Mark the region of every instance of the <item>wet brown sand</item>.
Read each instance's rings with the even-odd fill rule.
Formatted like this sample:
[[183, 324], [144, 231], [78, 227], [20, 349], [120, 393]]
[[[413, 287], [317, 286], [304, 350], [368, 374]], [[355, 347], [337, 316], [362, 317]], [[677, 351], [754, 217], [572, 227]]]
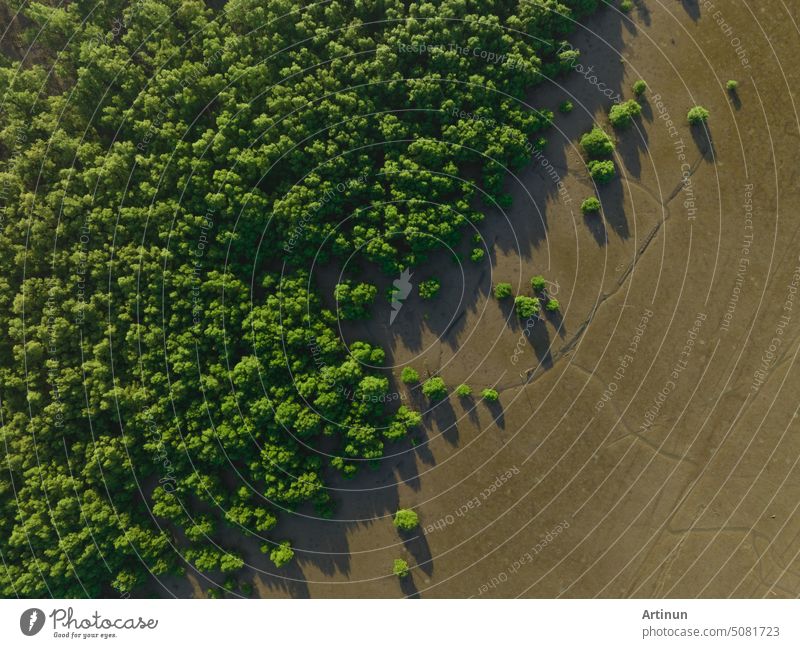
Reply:
[[[786, 597], [800, 594], [800, 425], [798, 421], [800, 301], [792, 301], [799, 259], [797, 154], [800, 130], [794, 90], [800, 86], [798, 10], [779, 0], [748, 8], [743, 1], [725, 2], [717, 21], [705, 2], [646, 1], [625, 18], [611, 9], [580, 28], [574, 38], [595, 81], [578, 74], [536, 90], [537, 104], [553, 108], [570, 96], [576, 110], [558, 117], [544, 157], [508, 184], [515, 197], [513, 209], [492, 215], [480, 229], [491, 248], [490, 262], [456, 264], [445, 258], [418, 272], [417, 280], [436, 275], [443, 283], [442, 295], [432, 303], [410, 298], [392, 327], [388, 327], [388, 308], [367, 325], [344, 332], [353, 339], [366, 336], [388, 348], [396, 377], [407, 363], [425, 374], [439, 372], [451, 388], [464, 381], [475, 388], [475, 399], [451, 398], [428, 412], [416, 446], [398, 445], [377, 470], [335, 485], [341, 506], [331, 522], [286, 515], [277, 535], [293, 538], [297, 563], [275, 576], [252, 572], [257, 596], [368, 597], [731, 597]], [[619, 179], [601, 190], [602, 216], [583, 217], [578, 205], [594, 192], [575, 142], [594, 120], [604, 123], [611, 102], [598, 87], [599, 82], [631, 99], [630, 85], [640, 77], [649, 83], [642, 119], [617, 137]], [[563, 316], [536, 323], [527, 333], [513, 312], [490, 296], [492, 282], [509, 281], [524, 292], [531, 275], [541, 273], [556, 284]], [[423, 529], [409, 538], [399, 537], [389, 517], [399, 505], [419, 511]], [[709, 133], [688, 128], [685, 112], [696, 103], [710, 109]], [[396, 557], [405, 557], [413, 570], [403, 583], [389, 573]], [[476, 395], [495, 384], [500, 403], [489, 407]], [[400, 399], [424, 407], [417, 390], [398, 387]], [[736, 97], [724, 89], [728, 78], [740, 81]], [[249, 558], [268, 568], [253, 546]], [[554, 171], [564, 183], [560, 194], [554, 183]]]

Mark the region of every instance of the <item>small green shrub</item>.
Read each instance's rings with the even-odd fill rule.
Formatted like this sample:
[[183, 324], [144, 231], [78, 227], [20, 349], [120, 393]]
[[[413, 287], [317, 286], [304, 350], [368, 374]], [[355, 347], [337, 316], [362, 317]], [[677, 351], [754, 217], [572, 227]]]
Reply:
[[399, 509], [395, 514], [393, 523], [395, 527], [402, 531], [410, 531], [416, 528], [419, 524], [419, 518], [415, 511], [408, 509]]
[[432, 401], [438, 401], [443, 399], [447, 393], [447, 388], [442, 378], [435, 376], [426, 380], [422, 388], [423, 394]]
[[613, 152], [615, 147], [612, 139], [601, 127], [594, 127], [592, 130], [582, 136], [580, 140], [580, 145], [590, 159], [609, 157]]
[[512, 287], [510, 283], [498, 283], [494, 289], [494, 295], [496, 299], [504, 299], [510, 297], [512, 293]]
[[530, 281], [531, 287], [535, 292], [541, 292], [545, 290], [547, 283], [545, 278], [541, 275], [537, 275], [532, 277]]
[[497, 402], [499, 398], [499, 393], [495, 389], [489, 388], [485, 388], [487, 389], [482, 390], [481, 395], [484, 400], [491, 402]]
[[609, 160], [603, 160], [601, 161], [593, 160], [588, 163], [588, 167], [591, 177], [599, 184], [605, 184], [611, 181], [615, 175], [615, 167], [613, 161]]
[[527, 319], [539, 313], [540, 311], [540, 300], [537, 298], [533, 298], [525, 296], [518, 296], [515, 300], [515, 309], [517, 310], [518, 316], [522, 319]]
[[705, 107], [699, 106], [695, 106], [688, 111], [687, 116], [688, 122], [692, 125], [697, 125], [703, 123], [705, 123], [710, 115], [709, 111]]
[[283, 541], [278, 546], [271, 550], [270, 554], [270, 558], [277, 568], [279, 568], [290, 562], [294, 556], [294, 553], [290, 546], [290, 541]]
[[472, 389], [469, 385], [465, 384], [460, 384], [455, 390], [455, 394], [460, 397], [468, 397], [472, 395]]
[[648, 88], [647, 84], [644, 80], [639, 80], [635, 81], [632, 87], [633, 93], [634, 91], [635, 96], [640, 97], [644, 95]]
[[418, 372], [410, 366], [403, 367], [401, 374], [401, 381], [406, 384], [413, 384], [419, 382], [420, 377]]
[[393, 563], [393, 574], [399, 578], [404, 578], [408, 576], [409, 572], [409, 568], [408, 564], [405, 560], [401, 559], [395, 559]]
[[384, 437], [391, 441], [395, 441], [405, 437], [410, 430], [419, 426], [422, 422], [422, 415], [418, 412], [414, 411], [403, 405], [398, 408], [395, 418], [383, 431]]
[[567, 114], [572, 111], [574, 107], [571, 101], [567, 100], [560, 104], [558, 110], [562, 113]]
[[440, 283], [437, 279], [433, 278], [420, 283], [419, 288], [419, 294], [424, 299], [431, 299], [437, 294], [440, 289]]
[[620, 4], [620, 10], [626, 13], [629, 13], [634, 7], [634, 3], [630, 0], [623, 0]]
[[737, 91], [739, 85], [737, 80], [728, 80], [726, 84], [726, 87], [729, 92], [734, 93]]
[[547, 311], [551, 312], [555, 312], [560, 310], [560, 304], [558, 300], [554, 298], [550, 298], [547, 303], [545, 307]]
[[634, 118], [638, 117], [641, 113], [641, 106], [636, 100], [630, 100], [619, 104], [615, 104], [611, 109], [609, 113], [609, 120], [614, 127], [622, 129], [630, 126]]
[[595, 213], [599, 212], [601, 208], [601, 204], [599, 200], [595, 197], [589, 197], [582, 202], [581, 207], [581, 211], [585, 214]]
[[471, 253], [470, 257], [472, 261], [476, 263], [480, 262], [484, 258], [485, 254], [485, 250], [482, 248], [474, 248]]
[[377, 293], [377, 288], [371, 284], [363, 283], [356, 284], [351, 281], [347, 280], [340, 284], [337, 284], [334, 290], [334, 296], [337, 302], [337, 306], [342, 318], [350, 320], [357, 319], [363, 319], [369, 317], [369, 313], [368, 309], [374, 300]]

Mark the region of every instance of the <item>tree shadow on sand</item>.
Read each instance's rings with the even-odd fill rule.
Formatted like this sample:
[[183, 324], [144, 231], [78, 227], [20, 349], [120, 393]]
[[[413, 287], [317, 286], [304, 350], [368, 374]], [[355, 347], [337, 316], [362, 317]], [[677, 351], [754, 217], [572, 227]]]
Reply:
[[[269, 538], [291, 538], [295, 554], [295, 561], [278, 571], [259, 549], [260, 541], [249, 538], [245, 557], [249, 565], [266, 573], [257, 575], [265, 592], [274, 591], [300, 598], [310, 595], [303, 570], [310, 566], [327, 576], [350, 575], [349, 534], [353, 529], [385, 522], [399, 507], [399, 481], [419, 490], [418, 459], [432, 466], [436, 462], [426, 445], [431, 422], [450, 445], [459, 445], [457, 418], [450, 402], [443, 401], [428, 409], [422, 430], [413, 433], [421, 442], [415, 449], [408, 441], [387, 445], [387, 453], [399, 453], [380, 461], [375, 471], [363, 467], [351, 481], [331, 472], [324, 479], [338, 506], [333, 519], [321, 519], [309, 508], [283, 514]], [[499, 251], [518, 254], [529, 261], [547, 237], [548, 219], [565, 213], [561, 184], [568, 174], [568, 158], [574, 157], [579, 136], [591, 128], [597, 115], [606, 114], [613, 101], [584, 76], [573, 72], [554, 80], [545, 79], [526, 96], [531, 107], [550, 110], [569, 97], [577, 107], [573, 114], [555, 119], [555, 127], [545, 134], [550, 141], [541, 155], [507, 181], [506, 190], [513, 197], [512, 207], [503, 211], [494, 206], [483, 210], [487, 217], [480, 227], [483, 238]], [[456, 349], [467, 319], [464, 314], [478, 308], [491, 291], [491, 278], [486, 260], [480, 265], [467, 260], [455, 265], [446, 251], [439, 251], [425, 264], [413, 269], [414, 292], [406, 299], [393, 320], [389, 291], [396, 278], [365, 262], [355, 278], [378, 286], [378, 295], [368, 320], [342, 323], [342, 336], [346, 341], [365, 340], [385, 350], [387, 366], [393, 366], [398, 343], [414, 353], [422, 353], [426, 331]], [[587, 66], [594, 64], [595, 75], [613, 92], [621, 95], [624, 70], [620, 58], [624, 29], [618, 12], [602, 10], [584, 24], [578, 24], [570, 40]], [[623, 209], [621, 184], [617, 181], [600, 192], [607, 221], [621, 237], [629, 236]], [[550, 335], [543, 320], [526, 335], [542, 368], [553, 366]], [[423, 534], [404, 542], [424, 574], [433, 573], [432, 553]], [[431, 275], [441, 279], [443, 286], [434, 303], [420, 299], [416, 287]], [[314, 269], [323, 294], [331, 294], [340, 274], [329, 267]], [[504, 424], [502, 404], [484, 402], [501, 428]], [[419, 596], [412, 577], [400, 579], [405, 596]], [[459, 249], [473, 247], [468, 242], [473, 232], [468, 230]], [[516, 317], [509, 318], [510, 325], [520, 327]], [[626, 157], [626, 165], [634, 164], [633, 157]], [[469, 416], [479, 416], [473, 405]], [[597, 241], [606, 244], [605, 233]], [[633, 156], [634, 150], [620, 154]]]
[[632, 127], [621, 133], [617, 140], [617, 152], [623, 163], [626, 172], [638, 180], [641, 176], [641, 158], [643, 153], [646, 153], [648, 145], [648, 137], [646, 132], [637, 121]]
[[424, 418], [435, 423], [437, 429], [442, 436], [450, 445], [458, 446], [459, 436], [456, 414], [448, 398], [437, 402], [424, 414]]
[[481, 401], [487, 408], [491, 414], [494, 423], [501, 429], [505, 429], [504, 409], [499, 400], [495, 401], [484, 399]]
[[595, 240], [598, 246], [604, 246], [608, 243], [605, 221], [599, 213], [590, 213], [583, 216], [585, 225]]
[[[575, 110], [568, 115], [555, 118], [553, 127], [545, 134], [549, 142], [541, 154], [534, 154], [530, 165], [507, 180], [507, 192], [513, 196], [512, 207], [504, 212], [497, 209], [487, 209], [486, 238], [493, 237], [498, 248], [507, 253], [519, 252], [526, 260], [546, 240], [550, 211], [561, 212], [564, 206], [563, 183], [570, 175], [568, 157], [577, 155], [577, 143], [581, 135], [593, 127], [596, 116], [606, 114], [613, 103], [612, 97], [623, 95], [624, 66], [620, 60], [620, 53], [623, 49], [623, 20], [617, 11], [602, 10], [583, 24], [576, 25], [576, 31], [569, 39], [572, 47], [581, 51], [581, 68], [554, 79], [544, 79], [542, 83], [530, 91], [526, 99], [534, 108], [555, 107], [568, 98], [575, 106]], [[588, 79], [603, 83], [604, 92]], [[591, 72], [579, 73], [590, 68]]]
[[420, 598], [419, 592], [414, 582], [413, 576], [413, 572], [400, 580], [401, 590], [405, 598], [413, 598], [417, 599]]
[[681, 4], [684, 9], [689, 16], [694, 22], [698, 21], [701, 15], [700, 8], [698, 0], [681, 0]]
[[602, 214], [610, 227], [621, 239], [626, 240], [630, 238], [630, 232], [627, 219], [624, 212], [624, 187], [620, 177], [616, 177], [607, 184], [602, 186], [598, 186], [597, 193], [603, 206]]
[[416, 534], [403, 537], [403, 543], [406, 549], [414, 558], [417, 564], [417, 568], [424, 572], [426, 575], [431, 576], [434, 570], [433, 560], [429, 545], [421, 529], [418, 529]]
[[693, 140], [705, 161], [713, 163], [716, 157], [716, 153], [711, 132], [706, 122], [702, 122], [691, 126], [691, 132]]

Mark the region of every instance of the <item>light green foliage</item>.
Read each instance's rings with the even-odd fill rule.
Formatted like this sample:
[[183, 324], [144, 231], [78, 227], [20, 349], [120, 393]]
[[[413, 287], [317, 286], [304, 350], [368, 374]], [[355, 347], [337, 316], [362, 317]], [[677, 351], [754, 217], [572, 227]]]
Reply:
[[471, 253], [470, 257], [472, 261], [477, 263], [483, 260], [486, 251], [482, 248], [474, 248]]
[[481, 395], [483, 399], [489, 402], [496, 402], [499, 398], [499, 394], [497, 390], [491, 388], [487, 388], [481, 391]]
[[392, 441], [395, 441], [406, 436], [411, 429], [416, 428], [422, 423], [422, 415], [418, 412], [412, 410], [404, 405], [399, 407], [394, 419], [383, 432], [385, 438]]
[[584, 200], [581, 205], [581, 211], [585, 214], [596, 213], [600, 211], [601, 207], [601, 203], [596, 197], [592, 196]]
[[354, 284], [350, 281], [345, 281], [344, 283], [338, 284], [335, 288], [334, 294], [340, 314], [345, 319], [360, 319], [367, 318], [369, 314], [368, 308], [374, 300], [378, 290], [375, 286], [365, 283]]
[[692, 125], [697, 125], [703, 123], [705, 123], [710, 115], [709, 111], [703, 107], [698, 105], [693, 107], [689, 110], [687, 114], [687, 118], [688, 122]]
[[420, 377], [418, 372], [413, 368], [409, 366], [405, 366], [401, 372], [401, 381], [406, 384], [413, 384], [419, 382]]
[[594, 159], [608, 157], [613, 153], [615, 147], [612, 138], [601, 127], [597, 126], [581, 137], [580, 144], [589, 158]]
[[440, 282], [436, 279], [430, 279], [420, 283], [419, 288], [419, 294], [424, 299], [431, 299], [437, 295], [440, 289]]
[[620, 10], [626, 13], [631, 12], [634, 7], [632, 0], [622, 0], [620, 3]]
[[525, 296], [517, 296], [515, 299], [515, 308], [518, 314], [521, 319], [527, 319], [536, 315], [540, 312], [540, 300], [537, 298], [533, 298]]
[[455, 388], [455, 394], [460, 397], [465, 398], [471, 396], [473, 392], [472, 388], [466, 384], [462, 384]]
[[406, 578], [409, 574], [409, 567], [408, 563], [404, 560], [399, 558], [394, 560], [393, 565], [393, 574], [400, 578]]
[[535, 292], [541, 292], [545, 290], [547, 283], [545, 278], [541, 275], [537, 275], [532, 277], [530, 281], [531, 287]]
[[636, 101], [632, 99], [619, 104], [615, 104], [611, 109], [609, 113], [609, 120], [615, 128], [625, 128], [631, 125], [632, 121], [641, 114], [641, 105]]
[[419, 518], [416, 512], [410, 509], [399, 509], [395, 514], [393, 522], [395, 527], [402, 531], [413, 531], [419, 524]]
[[726, 87], [729, 92], [734, 93], [737, 91], [739, 85], [738, 81], [734, 80], [728, 80], [726, 84]]
[[547, 302], [545, 307], [547, 311], [554, 312], [560, 310], [560, 304], [558, 300], [554, 298], [550, 298]]
[[592, 160], [588, 162], [588, 167], [591, 177], [599, 184], [606, 184], [612, 180], [616, 173], [614, 162], [610, 160]]
[[435, 376], [426, 380], [422, 388], [423, 394], [432, 401], [442, 400], [447, 395], [447, 389], [442, 377]]
[[289, 541], [284, 541], [270, 551], [270, 559], [278, 569], [293, 560], [294, 553], [291, 547]]
[[501, 282], [496, 285], [494, 289], [494, 295], [498, 300], [502, 299], [506, 299], [512, 295], [512, 287], [510, 283], [505, 283]]

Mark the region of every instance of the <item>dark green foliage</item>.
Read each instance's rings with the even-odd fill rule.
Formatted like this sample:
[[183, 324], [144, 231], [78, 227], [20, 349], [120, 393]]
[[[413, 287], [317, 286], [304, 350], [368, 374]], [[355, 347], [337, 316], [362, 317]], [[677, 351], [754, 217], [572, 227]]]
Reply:
[[518, 315], [521, 319], [527, 319], [536, 315], [540, 312], [540, 300], [537, 298], [533, 298], [525, 296], [518, 296], [515, 300], [515, 305]]
[[622, 129], [630, 126], [634, 118], [638, 117], [641, 113], [641, 106], [636, 100], [629, 100], [611, 107], [609, 114], [609, 120], [614, 127]]
[[616, 173], [614, 162], [610, 160], [592, 160], [588, 162], [588, 167], [591, 177], [599, 184], [606, 184], [614, 178]]
[[374, 300], [378, 290], [375, 286], [365, 283], [355, 284], [349, 280], [335, 286], [334, 296], [337, 302], [338, 311], [344, 319], [360, 319], [367, 318], [369, 314], [368, 308]]
[[647, 84], [644, 80], [640, 80], [635, 81], [632, 87], [634, 93], [638, 98], [644, 95], [648, 88]]
[[[527, 164], [553, 114], [528, 108], [527, 92], [543, 78], [570, 69], [568, 58], [555, 53], [579, 14], [595, 8], [593, 0], [550, 0], [414, 3], [392, 0], [338, 3], [172, 0], [110, 1], [98, 3], [14, 3], [3, 15], [13, 27], [0, 60], [0, 330], [0, 410], [4, 437], [0, 448], [0, 595], [7, 597], [94, 597], [111, 592], [140, 594], [157, 579], [191, 567], [233, 574], [242, 567], [236, 537], [258, 533], [276, 566], [292, 558], [291, 545], [269, 539], [281, 513], [310, 503], [327, 516], [333, 507], [322, 477], [331, 469], [351, 477], [362, 464], [382, 457], [385, 440], [398, 438], [420, 422], [419, 414], [401, 406], [393, 415], [384, 405], [389, 387], [381, 350], [361, 341], [344, 346], [327, 294], [321, 295], [318, 267], [374, 264], [392, 274], [417, 266], [443, 247], [459, 245], [466, 227], [484, 218], [473, 206], [480, 191], [463, 179], [475, 175], [489, 202], [504, 204], [505, 169]], [[344, 316], [364, 316], [374, 295], [370, 286], [346, 283], [336, 290]], [[415, 43], [456, 43], [505, 56], [508, 63], [489, 64], [478, 56], [410, 48]]]
[[601, 207], [601, 203], [596, 197], [592, 196], [584, 200], [581, 205], [581, 211], [585, 214], [596, 213], [600, 211]]
[[566, 114], [571, 113], [574, 107], [571, 101], [566, 100], [559, 105], [559, 112]]
[[423, 394], [432, 401], [436, 401], [441, 400], [447, 396], [447, 389], [443, 379], [437, 376], [435, 376], [426, 380], [422, 388]]

